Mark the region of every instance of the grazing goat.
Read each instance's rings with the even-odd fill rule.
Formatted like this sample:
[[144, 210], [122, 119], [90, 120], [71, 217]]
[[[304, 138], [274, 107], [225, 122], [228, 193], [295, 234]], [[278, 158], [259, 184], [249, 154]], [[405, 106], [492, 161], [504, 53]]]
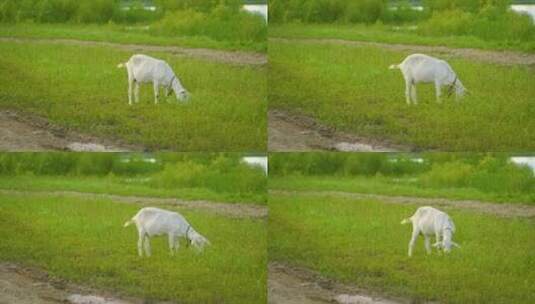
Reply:
[[135, 103], [139, 102], [139, 87], [141, 83], [153, 83], [155, 103], [158, 104], [159, 90], [161, 86], [165, 87], [165, 92], [166, 96], [170, 95], [172, 91], [174, 92], [178, 101], [186, 101], [189, 95], [172, 69], [165, 61], [153, 58], [146, 55], [137, 54], [132, 56], [126, 63], [121, 63], [116, 67], [121, 68], [126, 67], [128, 74], [128, 95], [129, 105], [132, 105], [132, 90], [134, 85]]
[[405, 92], [407, 104], [411, 105], [411, 101], [417, 104], [416, 84], [421, 83], [435, 83], [436, 96], [437, 102], [441, 103], [441, 91], [442, 87], [446, 86], [448, 91], [447, 93], [449, 97], [455, 90], [456, 100], [464, 96], [466, 89], [458, 78], [456, 74], [447, 62], [424, 54], [411, 54], [403, 62], [397, 65], [391, 65], [389, 69], [400, 69], [405, 80]]
[[447, 214], [439, 210], [432, 207], [421, 207], [409, 218], [405, 219], [400, 223], [403, 224], [412, 223], [413, 227], [412, 236], [409, 243], [408, 256], [411, 257], [415, 242], [419, 234], [423, 235], [425, 239], [425, 247], [429, 255], [431, 252], [430, 238], [434, 235], [436, 239], [436, 243], [432, 246], [439, 249], [443, 248], [445, 252], [449, 252], [452, 246], [460, 247], [458, 244], [452, 241], [453, 234], [455, 231], [455, 227], [453, 222]]
[[133, 223], [136, 225], [139, 237], [137, 246], [139, 256], [143, 256], [143, 249], [144, 247], [146, 256], [151, 256], [151, 251], [149, 238], [155, 236], [167, 234], [171, 256], [178, 250], [179, 246], [178, 237], [185, 237], [189, 244], [192, 244], [200, 253], [205, 245], [210, 245], [209, 241], [201, 235], [187, 222], [183, 216], [177, 213], [153, 207], [147, 207], [141, 209], [133, 218], [125, 223], [124, 228]]

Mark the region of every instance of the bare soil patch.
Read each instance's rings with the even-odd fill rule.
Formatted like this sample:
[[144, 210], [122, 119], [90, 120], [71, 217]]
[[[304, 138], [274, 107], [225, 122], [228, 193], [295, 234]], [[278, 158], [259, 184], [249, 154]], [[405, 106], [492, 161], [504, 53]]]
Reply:
[[294, 42], [316, 44], [333, 44], [359, 47], [366, 46], [376, 47], [395, 51], [429, 53], [456, 57], [483, 62], [504, 65], [525, 65], [535, 67], [535, 54], [524, 53], [511, 51], [496, 51], [468, 48], [454, 48], [443, 46], [433, 46], [406, 44], [394, 44], [375, 42], [346, 40], [342, 39], [336, 39], [326, 38], [322, 39], [312, 38], [293, 39], [283, 38], [269, 38], [270, 41], [289, 43]]
[[22, 114], [8, 110], [0, 110], [0, 151], [6, 151], [10, 152], [21, 151], [51, 151], [56, 150], [65, 151], [88, 152], [111, 152], [144, 150], [140, 147], [121, 143], [116, 143], [111, 140], [103, 139], [69, 130], [52, 124], [45, 119], [34, 115]]
[[110, 47], [127, 51], [140, 52], [166, 52], [174, 55], [197, 58], [209, 61], [219, 62], [237, 65], [263, 65], [267, 63], [267, 54], [236, 51], [226, 51], [202, 48], [188, 48], [176, 46], [165, 46], [141, 44], [126, 44], [101, 41], [91, 41], [71, 39], [41, 38], [27, 38], [5, 37], [0, 37], [0, 41], [22, 43], [58, 44], [78, 45], [89, 46], [101, 46]]
[[323, 304], [328, 303], [351, 304], [387, 304], [408, 303], [408, 301], [387, 299], [365, 291], [357, 287], [344, 284], [322, 277], [317, 273], [307, 269], [291, 266], [281, 263], [275, 262], [271, 262], [268, 267], [268, 304]]
[[[18, 265], [10, 263], [0, 263], [0, 303], [4, 304], [54, 304], [61, 303], [84, 304], [142, 304], [147, 302], [140, 299], [119, 297], [112, 295], [108, 292], [98, 291], [91, 288], [81, 286], [56, 278], [50, 276], [45, 272], [39, 269], [22, 267]], [[158, 304], [164, 304], [162, 301]]]
[[532, 206], [519, 203], [499, 203], [485, 202], [477, 200], [457, 200], [442, 198], [430, 198], [403, 196], [394, 196], [375, 194], [356, 193], [339, 191], [297, 191], [275, 190], [270, 190], [270, 193], [274, 193], [288, 195], [292, 195], [301, 194], [319, 196], [334, 196], [355, 199], [369, 199], [378, 200], [386, 203], [403, 204], [429, 205], [446, 209], [451, 208], [456, 208], [469, 210], [501, 217], [512, 217], [535, 218], [535, 206]]
[[266, 206], [240, 203], [225, 203], [202, 200], [185, 200], [174, 198], [142, 197], [143, 196], [128, 196], [109, 194], [91, 193], [72, 191], [24, 191], [0, 189], [0, 193], [12, 195], [45, 195], [66, 196], [87, 199], [108, 199], [115, 202], [131, 204], [138, 204], [146, 206], [153, 205], [165, 205], [182, 208], [191, 209], [198, 209], [229, 217], [238, 218], [263, 218], [267, 217], [268, 211]]
[[269, 151], [287, 152], [292, 151], [319, 151], [323, 150], [353, 152], [386, 152], [411, 150], [411, 149], [383, 141], [367, 139], [354, 135], [338, 131], [332, 128], [326, 126], [307, 116], [298, 114], [291, 114], [281, 110], [272, 109], [268, 113], [268, 145]]

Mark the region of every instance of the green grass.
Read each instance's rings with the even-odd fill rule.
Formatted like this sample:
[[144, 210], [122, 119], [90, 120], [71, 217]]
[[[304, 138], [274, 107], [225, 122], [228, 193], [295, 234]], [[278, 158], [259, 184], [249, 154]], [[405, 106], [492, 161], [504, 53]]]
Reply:
[[266, 204], [266, 194], [262, 193], [238, 193], [218, 192], [205, 188], [190, 188], [178, 187], [174, 189], [160, 188], [150, 185], [151, 177], [124, 177], [110, 176], [105, 178], [89, 176], [84, 177], [76, 176], [47, 176], [25, 175], [19, 175], [17, 176], [0, 176], [0, 189], [27, 191], [73, 191], [91, 193], [111, 194], [131, 196], [161, 197], [164, 198], [177, 198], [189, 200], [209, 200], [221, 202], [236, 203], [246, 203], [264, 205]]
[[331, 38], [358, 41], [368, 41], [398, 44], [411, 44], [435, 46], [445, 46], [459, 48], [474, 48], [496, 50], [513, 50], [531, 53], [535, 53], [535, 41], [494, 41], [486, 40], [473, 36], [456, 36], [454, 35], [446, 37], [422, 36], [411, 30], [409, 25], [400, 27], [381, 25], [374, 25], [370, 26], [359, 24], [350, 25], [338, 24], [308, 24], [290, 23], [288, 24], [270, 24], [269, 29], [269, 36], [283, 38]]
[[535, 263], [533, 236], [535, 232], [535, 222], [528, 220], [499, 218], [451, 209], [447, 210], [458, 228], [453, 239], [463, 247], [454, 250], [448, 255], [433, 254], [427, 257], [423, 248], [423, 239], [419, 237], [412, 259], [407, 258], [407, 247], [412, 227], [399, 225], [401, 220], [415, 212], [416, 206], [386, 204], [378, 201], [354, 200], [329, 197], [271, 195], [269, 199], [270, 215], [268, 227], [269, 239], [269, 259], [305, 267], [318, 271], [324, 276], [386, 295], [406, 297], [417, 303], [428, 301], [437, 301], [441, 303], [533, 303], [535, 299], [534, 286], [535, 274], [532, 270]]
[[43, 269], [53, 276], [77, 283], [150, 300], [173, 300], [183, 303], [266, 303], [266, 249], [267, 243], [265, 222], [261, 220], [239, 219], [230, 219], [206, 213], [189, 210], [180, 211], [199, 232], [207, 237], [213, 244], [201, 254], [197, 254], [190, 248], [181, 247], [178, 254], [173, 257], [169, 255], [166, 237], [154, 238], [152, 242], [153, 257], [140, 259], [137, 255], [137, 233], [133, 227], [123, 228], [122, 224], [136, 213], [140, 206], [113, 203], [108, 200], [83, 200], [54, 196], [23, 195], [11, 196], [1, 195], [0, 216], [4, 219], [0, 224], [0, 260], [14, 262]]
[[294, 175], [296, 176], [273, 177], [269, 179], [269, 189], [274, 190], [320, 191], [339, 191], [356, 193], [377, 194], [400, 196], [427, 197], [428, 198], [443, 198], [465, 200], [478, 200], [499, 203], [521, 203], [535, 205], [535, 194], [517, 193], [509, 194], [486, 192], [473, 188], [466, 187], [438, 188], [423, 187], [418, 182], [418, 177], [402, 177], [398, 178], [384, 177], [365, 177], [357, 176], [351, 177], [329, 176], [306, 176]]
[[458, 151], [530, 151], [535, 149], [535, 126], [533, 101], [535, 86], [531, 85], [535, 79], [533, 72], [529, 67], [506, 67], [437, 55], [448, 60], [472, 95], [465, 97], [461, 103], [456, 103], [453, 98], [446, 98], [442, 104], [435, 103], [434, 85], [418, 85], [419, 106], [408, 106], [405, 102], [404, 90], [405, 84], [400, 71], [387, 69], [392, 64], [401, 62], [409, 53], [393, 51], [372, 47], [357, 47], [337, 45], [273, 42], [270, 46], [269, 106], [307, 114], [330, 126], [362, 136], [385, 140], [423, 150]]
[[151, 34], [146, 26], [140, 25], [127, 26], [111, 24], [105, 25], [88, 24], [84, 25], [74, 24], [47, 24], [25, 23], [20, 23], [16, 24], [2, 24], [0, 28], [0, 37], [43, 38], [51, 39], [56, 38], [95, 41], [103, 41], [119, 43], [125, 43], [172, 46], [175, 45], [185, 47], [248, 51], [253, 52], [265, 52], [267, 48], [267, 42], [257, 42], [219, 41], [203, 36], [159, 36]]
[[142, 144], [150, 150], [206, 151], [264, 151], [266, 146], [266, 69], [262, 67], [235, 66], [175, 56], [165, 53], [147, 53], [165, 60], [170, 64], [192, 95], [189, 104], [178, 104], [173, 95], [155, 106], [152, 85], [141, 86], [140, 103], [129, 107], [127, 100], [127, 79], [126, 70], [116, 68], [118, 63], [127, 61], [133, 52], [101, 47], [4, 42], [0, 46], [2, 72], [0, 76], [0, 107], [9, 108], [42, 115], [58, 125], [99, 136], [116, 137], [130, 143]]

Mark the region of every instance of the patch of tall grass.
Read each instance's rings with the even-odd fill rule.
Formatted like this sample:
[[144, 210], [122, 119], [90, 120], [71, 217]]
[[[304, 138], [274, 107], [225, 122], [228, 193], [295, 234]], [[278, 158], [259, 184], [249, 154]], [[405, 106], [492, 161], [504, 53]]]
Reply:
[[219, 156], [207, 164], [190, 161], [180, 162], [166, 165], [162, 171], [154, 175], [150, 184], [158, 188], [166, 188], [170, 189], [178, 187], [191, 188], [205, 188], [220, 193], [234, 194], [239, 195], [262, 194], [266, 192], [266, 187], [267, 179], [263, 171], [257, 167], [252, 167], [239, 161], [238, 159], [234, 159]]
[[227, 6], [220, 5], [208, 12], [196, 11], [191, 9], [187, 10], [180, 10], [169, 12], [160, 20], [153, 25], [149, 31], [155, 35], [172, 36], [195, 36], [206, 37], [218, 41], [234, 41], [240, 44], [261, 43], [265, 42], [267, 38], [267, 25], [263, 18], [260, 16], [243, 11], [239, 8], [234, 8]]
[[489, 6], [476, 13], [469, 12], [458, 9], [440, 11], [433, 13], [432, 17], [420, 24], [418, 28], [417, 32], [423, 35], [434, 36], [471, 35], [487, 40], [506, 41], [510, 41], [514, 42], [535, 40], [535, 25], [530, 16], [509, 11], [501, 11], [498, 7]]
[[533, 193], [535, 188], [535, 176], [532, 169], [526, 166], [521, 166], [513, 164], [505, 159], [486, 156], [480, 160], [478, 164], [473, 165], [459, 160], [450, 162], [436, 164], [427, 172], [422, 175], [420, 179], [421, 184], [425, 187], [447, 188], [452, 187], [470, 187], [478, 189], [484, 192], [492, 192], [502, 194], [527, 193]]
[[347, 22], [352, 23], [398, 22], [414, 21], [419, 19], [425, 14], [411, 8], [411, 3], [408, 1], [401, 1], [391, 2], [383, 0], [366, 0], [356, 1], [334, 0], [270, 0], [269, 12], [270, 22], [279, 23], [301, 21], [299, 22], [322, 23], [343, 23]]

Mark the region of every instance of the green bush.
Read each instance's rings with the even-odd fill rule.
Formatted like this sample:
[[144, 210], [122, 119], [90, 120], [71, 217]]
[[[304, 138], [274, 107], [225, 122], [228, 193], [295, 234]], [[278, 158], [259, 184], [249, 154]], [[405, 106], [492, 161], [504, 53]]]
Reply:
[[17, 18], [18, 12], [17, 6], [14, 1], [6, 0], [2, 0], [4, 1], [0, 1], [0, 20], [1, 22], [10, 23], [15, 22]]
[[372, 23], [377, 21], [385, 13], [387, 1], [383, 0], [353, 0], [349, 1], [345, 0], [271, 0], [269, 3], [269, 12], [270, 22], [285, 22], [298, 21], [315, 23], [336, 22], [343, 22], [347, 21], [354, 22], [363, 22]]
[[433, 36], [471, 35], [487, 40], [506, 41], [527, 41], [535, 39], [535, 26], [529, 16], [509, 11], [505, 11], [501, 8], [493, 6], [488, 6], [483, 8], [477, 13], [472, 13], [457, 9], [438, 11], [434, 13], [431, 18], [421, 23], [418, 29], [419, 33], [424, 35]]
[[345, 15], [346, 20], [350, 22], [370, 23], [374, 23], [382, 18], [387, 10], [386, 3], [388, 1], [376, 0], [364, 0], [360, 1], [349, 1], [347, 5], [347, 9]]
[[520, 166], [510, 163], [506, 159], [487, 157], [481, 161], [469, 182], [472, 187], [488, 192], [503, 193], [526, 193], [535, 188], [535, 178], [531, 169], [526, 166]]
[[425, 18], [429, 17], [428, 14], [429, 10], [420, 11], [413, 8], [412, 3], [408, 0], [400, 0], [402, 1], [397, 1], [391, 4], [392, 5], [383, 11], [382, 17], [382, 21], [389, 23], [393, 23], [397, 24], [411, 22], [415, 22], [420, 21]]
[[169, 12], [160, 20], [153, 25], [151, 29], [152, 33], [157, 35], [172, 36], [203, 36], [218, 41], [253, 42], [264, 42], [267, 38], [267, 24], [261, 16], [252, 14], [227, 6], [219, 5], [209, 13], [193, 10], [192, 9]]
[[176, 188], [204, 188], [220, 193], [229, 193], [237, 195], [247, 193], [265, 193], [266, 189], [266, 177], [262, 170], [239, 162], [239, 158], [232, 158], [221, 156], [214, 159], [208, 164], [191, 161], [178, 162], [173, 164], [167, 164], [163, 170], [155, 175], [150, 183], [153, 187], [173, 189]]
[[421, 184], [425, 187], [445, 188], [462, 187], [468, 186], [470, 178], [474, 171], [474, 167], [473, 166], [460, 161], [456, 161], [445, 163], [433, 165], [430, 171], [423, 174], [420, 179]]
[[526, 41], [535, 39], [535, 26], [532, 20], [528, 15], [515, 13], [510, 11], [502, 12], [502, 10], [498, 8], [489, 6], [482, 10], [474, 21], [470, 30], [471, 34], [478, 37], [489, 40], [507, 40], [511, 41], [524, 40]]
[[490, 6], [499, 8], [503, 12], [505, 12], [512, 1], [510, 0], [424, 0], [423, 4], [426, 9], [433, 11], [456, 10], [456, 9], [468, 12], [474, 13], [478, 13], [482, 8]]
[[452, 10], [447, 10], [434, 13], [431, 18], [420, 24], [418, 28], [418, 33], [430, 36], [442, 36], [461, 35], [465, 35], [469, 33], [471, 27], [473, 26], [474, 18], [473, 14], [456, 9]]

